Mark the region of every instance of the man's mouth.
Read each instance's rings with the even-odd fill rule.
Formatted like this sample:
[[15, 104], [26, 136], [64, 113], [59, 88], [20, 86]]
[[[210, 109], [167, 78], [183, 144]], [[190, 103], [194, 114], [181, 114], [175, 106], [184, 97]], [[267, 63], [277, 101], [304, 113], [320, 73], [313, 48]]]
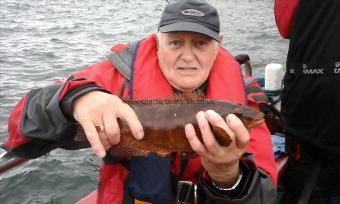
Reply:
[[195, 70], [198, 68], [192, 67], [180, 67], [177, 69], [184, 70]]

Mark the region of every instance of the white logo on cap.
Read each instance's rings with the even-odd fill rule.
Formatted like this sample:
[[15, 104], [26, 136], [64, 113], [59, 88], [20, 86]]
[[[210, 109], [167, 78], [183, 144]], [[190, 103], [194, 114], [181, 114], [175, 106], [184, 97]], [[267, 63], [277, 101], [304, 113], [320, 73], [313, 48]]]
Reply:
[[194, 16], [201, 17], [206, 15], [202, 12], [198, 10], [194, 9], [184, 9], [186, 10], [182, 10], [181, 12], [183, 15], [190, 16]]

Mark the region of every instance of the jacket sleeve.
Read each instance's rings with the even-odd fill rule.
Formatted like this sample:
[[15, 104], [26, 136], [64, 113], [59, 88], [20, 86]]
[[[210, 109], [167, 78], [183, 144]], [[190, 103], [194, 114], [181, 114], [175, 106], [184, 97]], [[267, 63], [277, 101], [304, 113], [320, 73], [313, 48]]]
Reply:
[[297, 8], [300, 4], [300, 0], [275, 0], [274, 6], [274, 10], [275, 20], [278, 30], [281, 36], [288, 39], [290, 38], [290, 33], [294, 19]]
[[66, 82], [32, 90], [15, 106], [9, 118], [8, 127], [9, 136], [7, 140], [2, 146], [7, 151], [26, 158], [37, 158], [58, 147], [66, 149], [76, 149], [88, 147], [88, 141], [75, 142], [73, 139], [76, 132], [76, 126], [70, 108], [73, 100], [85, 93], [95, 90], [99, 90], [112, 93], [113, 88], [104, 83], [120, 85], [112, 82], [118, 74], [111, 63], [107, 61], [103, 61], [93, 65], [69, 77]]
[[70, 80], [62, 84], [53, 85], [42, 88], [31, 90], [14, 108], [9, 119], [8, 127], [9, 136], [6, 143], [1, 146], [8, 151], [23, 157], [30, 158], [36, 158], [50, 151], [55, 148], [65, 146], [65, 148], [72, 143], [73, 136], [75, 135], [75, 126], [74, 121], [70, 120], [64, 113], [60, 103], [63, 99], [63, 95], [73, 90], [81, 89], [81, 92], [84, 93], [93, 90], [100, 90], [102, 89], [93, 82], [83, 79], [79, 79], [77, 80]]
[[198, 183], [199, 195], [198, 199], [203, 201], [203, 203], [208, 204], [244, 204], [242, 203], [253, 204], [266, 203], [270, 204], [275, 202], [276, 191], [272, 181], [266, 172], [255, 166], [250, 153], [246, 157], [241, 160], [240, 164], [242, 171], [243, 176], [241, 181], [238, 186], [234, 190], [228, 191], [222, 191], [215, 188], [212, 184], [211, 179], [200, 179], [200, 182]]

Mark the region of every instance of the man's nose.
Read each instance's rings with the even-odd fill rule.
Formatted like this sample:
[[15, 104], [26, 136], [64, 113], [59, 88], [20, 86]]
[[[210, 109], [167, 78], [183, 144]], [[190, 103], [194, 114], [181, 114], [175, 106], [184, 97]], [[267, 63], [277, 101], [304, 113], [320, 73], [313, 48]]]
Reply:
[[181, 57], [184, 61], [190, 61], [194, 60], [195, 56], [194, 57], [193, 47], [190, 45], [185, 45], [183, 49], [183, 51]]

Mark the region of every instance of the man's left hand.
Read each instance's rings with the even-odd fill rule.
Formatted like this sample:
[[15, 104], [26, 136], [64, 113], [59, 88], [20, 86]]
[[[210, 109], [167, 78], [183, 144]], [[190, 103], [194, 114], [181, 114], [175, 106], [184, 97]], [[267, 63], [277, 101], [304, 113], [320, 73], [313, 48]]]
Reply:
[[[228, 187], [232, 186], [238, 178], [240, 169], [239, 168], [239, 159], [245, 151], [250, 139], [249, 133], [239, 118], [233, 114], [229, 114], [225, 120], [218, 114], [215, 111], [209, 110], [205, 112], [201, 111], [196, 116], [199, 128], [201, 132], [203, 141], [199, 140], [192, 124], [187, 124], [185, 127], [186, 136], [192, 148], [201, 158], [202, 164], [212, 180], [218, 185]], [[231, 138], [232, 142], [229, 146], [225, 147], [220, 145], [216, 140], [210, 128], [209, 123], [213, 126], [217, 126], [225, 130]]]

